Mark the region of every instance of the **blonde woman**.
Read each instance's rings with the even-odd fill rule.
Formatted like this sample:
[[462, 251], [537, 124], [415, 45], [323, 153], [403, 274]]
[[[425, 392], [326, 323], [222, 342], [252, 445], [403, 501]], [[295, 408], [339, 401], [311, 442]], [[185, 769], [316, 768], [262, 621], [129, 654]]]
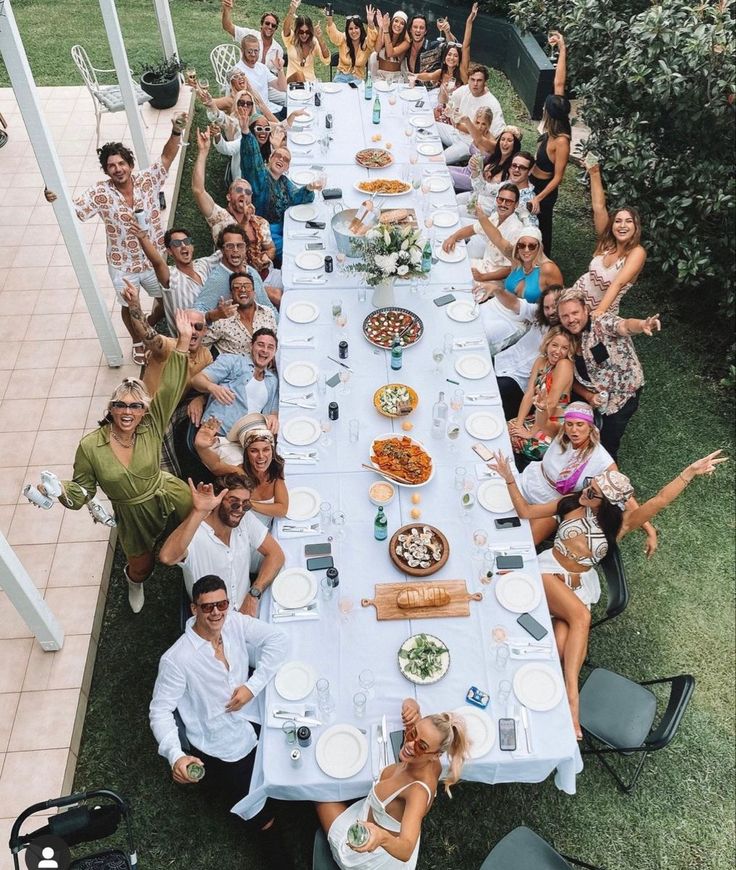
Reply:
[[[481, 107], [476, 112], [473, 120], [466, 116], [461, 117], [460, 121], [467, 129], [472, 141], [469, 147], [471, 161], [479, 161], [482, 166], [483, 161], [496, 148], [496, 139], [490, 132], [493, 120], [492, 110], [488, 107]], [[459, 193], [472, 190], [472, 169], [475, 164], [470, 162], [465, 166], [448, 166], [455, 192]]]
[[[326, 833], [334, 859], [340, 868], [360, 868], [364, 870], [412, 870], [416, 867], [422, 822], [432, 806], [442, 770], [440, 758], [446, 752], [449, 760], [449, 775], [444, 781], [445, 790], [450, 796], [450, 787], [458, 781], [468, 750], [468, 740], [464, 720], [451, 713], [442, 713], [423, 717], [416, 701], [410, 698], [403, 702], [401, 714], [405, 731], [404, 742], [396, 763], [385, 767], [366, 798], [349, 806], [339, 802], [317, 803], [316, 809], [321, 824]], [[369, 831], [369, 840], [361, 847], [349, 845], [347, 841], [348, 828], [357, 821], [361, 821]]]

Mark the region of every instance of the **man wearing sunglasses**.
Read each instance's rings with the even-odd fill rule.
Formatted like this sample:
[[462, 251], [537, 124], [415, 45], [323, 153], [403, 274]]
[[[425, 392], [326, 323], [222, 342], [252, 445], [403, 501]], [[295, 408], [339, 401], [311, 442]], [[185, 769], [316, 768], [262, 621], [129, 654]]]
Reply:
[[[277, 71], [271, 72], [267, 66], [259, 60], [261, 52], [259, 39], [253, 35], [246, 35], [241, 42], [241, 60], [234, 66], [243, 71], [247, 77], [251, 91], [256, 92], [266, 104], [268, 109], [281, 119], [286, 117], [285, 96], [287, 84], [284, 68], [283, 58], [274, 58], [274, 64]], [[284, 96], [283, 106], [269, 101], [269, 95], [272, 91], [281, 92]]]
[[[288, 639], [280, 629], [231, 609], [225, 582], [215, 575], [206, 575], [196, 582], [192, 590], [192, 616], [188, 621], [184, 633], [161, 657], [149, 711], [150, 725], [158, 745], [158, 751], [171, 765], [173, 781], [182, 785], [198, 784], [190, 775], [189, 766], [193, 763], [204, 766], [204, 778], [198, 788], [205, 789], [208, 801], [220, 802], [226, 813], [249, 792], [259, 731], [259, 712], [251, 701], [262, 692], [285, 661], [288, 653]], [[275, 821], [268, 801], [261, 811], [247, 823], [248, 829], [256, 832], [269, 867], [288, 868], [292, 865], [282, 846], [284, 838]], [[189, 747], [183, 750], [174, 711], [179, 713]], [[251, 674], [249, 660], [258, 662]]]
[[[269, 70], [274, 76], [278, 74], [278, 63], [284, 64], [284, 51], [282, 47], [274, 38], [279, 23], [279, 19], [276, 13], [269, 11], [262, 14], [260, 20], [260, 30], [235, 25], [232, 20], [233, 0], [222, 0], [221, 19], [222, 28], [240, 45], [246, 36], [254, 36], [259, 42], [259, 54], [258, 58]], [[270, 101], [281, 106], [285, 106], [285, 92], [270, 86], [268, 96]]]
[[[179, 565], [183, 572], [185, 585], [191, 597], [197, 579], [207, 574], [217, 574], [225, 583], [231, 608], [253, 617], [257, 617], [260, 598], [284, 565], [284, 554], [279, 544], [267, 530], [265, 525], [251, 512], [250, 489], [248, 482], [242, 475], [231, 474], [215, 479], [215, 486], [200, 484], [195, 488], [190, 478], [189, 485], [194, 505], [190, 514], [171, 534], [164, 543], [158, 558], [165, 565]], [[254, 558], [256, 552], [263, 557], [251, 583], [251, 565], [258, 560]]]

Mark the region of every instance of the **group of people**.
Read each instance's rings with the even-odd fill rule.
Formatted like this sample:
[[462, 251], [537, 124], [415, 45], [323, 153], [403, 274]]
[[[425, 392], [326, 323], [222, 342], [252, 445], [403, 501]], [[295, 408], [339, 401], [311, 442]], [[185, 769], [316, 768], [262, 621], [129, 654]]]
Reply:
[[[132, 152], [122, 143], [108, 142], [98, 151], [104, 178], [75, 201], [80, 221], [99, 216], [106, 226], [108, 268], [143, 378], [126, 378], [112, 395], [98, 429], [83, 437], [59, 502], [77, 510], [101, 489], [111, 501], [126, 562], [124, 571], [133, 612], [144, 606], [144, 583], [154, 571], [156, 548], [162, 564], [181, 566], [192, 614], [181, 637], [162, 657], [150, 709], [151, 728], [178, 784], [194, 783], [190, 765], [206, 765], [208, 783], [229, 808], [248, 792], [259, 729], [256, 699], [286, 659], [288, 642], [280, 629], [258, 619], [260, 598], [284, 565], [284, 553], [270, 531], [274, 518], [285, 517], [290, 506], [283, 461], [278, 452], [279, 385], [276, 370], [284, 215], [289, 207], [314, 200], [314, 185], [298, 186], [290, 178], [286, 131], [299, 112], [286, 116], [286, 87], [316, 80], [316, 63], [331, 64], [330, 44], [338, 50], [336, 82], [407, 76], [430, 91], [461, 211], [474, 216], [443, 242], [446, 250], [468, 243], [480, 314], [494, 362], [518, 472], [501, 453], [490, 463], [506, 482], [517, 515], [531, 520], [535, 543], [552, 540], [540, 563], [575, 729], [579, 737], [578, 680], [587, 645], [591, 606], [601, 593], [595, 567], [627, 532], [643, 528], [650, 555], [658, 545], [651, 519], [698, 475], [709, 474], [725, 459], [716, 452], [690, 465], [641, 507], [617, 462], [620, 440], [638, 405], [645, 378], [631, 336], [659, 332], [659, 317], [623, 318], [617, 313], [623, 295], [634, 285], [646, 261], [638, 212], [628, 206], [609, 211], [599, 165], [588, 165], [596, 243], [588, 271], [569, 285], [551, 256], [553, 208], [570, 154], [569, 101], [565, 98], [566, 46], [560, 33], [549, 37], [559, 54], [553, 93], [547, 98], [536, 156], [522, 147], [520, 130], [505, 123], [502, 107], [488, 89], [487, 68], [469, 61], [476, 3], [467, 18], [461, 44], [445, 18], [437, 20], [438, 38], [429, 38], [427, 17], [365, 7], [365, 17], [348, 15], [342, 32], [325, 9], [325, 26], [298, 12], [300, 0], [292, 0], [278, 39], [279, 15], [264, 11], [258, 30], [233, 24], [233, 0], [222, 0], [222, 26], [241, 46], [242, 58], [228, 74], [232, 93], [216, 98], [198, 87], [212, 123], [198, 134], [191, 189], [216, 249], [196, 258], [191, 230], [178, 224], [164, 231], [158, 195], [177, 151], [187, 117], [177, 116], [159, 161], [137, 172]], [[401, 708], [406, 737], [396, 763], [385, 768], [363, 803], [319, 803], [317, 813], [339, 867], [415, 867], [422, 820], [434, 802], [445, 752], [451, 763], [446, 788], [458, 780], [469, 745], [463, 721], [449, 713], [424, 716], [411, 698]], [[249, 824], [258, 832], [273, 866], [290, 866], [269, 802]], [[212, 194], [206, 188], [206, 164], [212, 146], [229, 157], [226, 189]], [[359, 818], [370, 831], [365, 845], [347, 844], [346, 829]], [[154, 299], [150, 315], [141, 310], [141, 287]]]

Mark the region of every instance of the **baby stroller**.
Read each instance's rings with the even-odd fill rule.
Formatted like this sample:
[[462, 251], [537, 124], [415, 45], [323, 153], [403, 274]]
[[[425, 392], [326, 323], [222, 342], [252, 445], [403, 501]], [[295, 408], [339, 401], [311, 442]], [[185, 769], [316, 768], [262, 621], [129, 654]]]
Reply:
[[[14, 861], [15, 870], [20, 870], [19, 854], [28, 848], [36, 838], [48, 836], [59, 838], [70, 847], [107, 838], [117, 831], [120, 824], [124, 819], [127, 835], [127, 853], [120, 849], [107, 849], [74, 859], [68, 866], [68, 870], [135, 870], [137, 866], [137, 856], [133, 838], [130, 809], [126, 801], [113, 791], [106, 789], [95, 789], [34, 804], [23, 811], [13, 824], [9, 844]], [[49, 809], [71, 807], [65, 812], [49, 817], [43, 827], [24, 835], [19, 834], [24, 821], [36, 813]]]

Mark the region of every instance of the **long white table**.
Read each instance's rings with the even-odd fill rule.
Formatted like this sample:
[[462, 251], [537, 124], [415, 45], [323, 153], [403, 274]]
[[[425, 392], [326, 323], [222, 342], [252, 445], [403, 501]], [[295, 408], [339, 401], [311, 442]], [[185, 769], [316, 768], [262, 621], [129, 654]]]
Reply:
[[[490, 406], [466, 405], [459, 415], [462, 433], [452, 449], [448, 440], [430, 437], [432, 407], [441, 389], [448, 399], [458, 381], [466, 393], [498, 392], [493, 370], [482, 380], [467, 380], [455, 372], [455, 360], [464, 353], [481, 353], [490, 361], [488, 349], [456, 350], [444, 359], [440, 375], [435, 374], [432, 349], [443, 346], [447, 333], [460, 340], [484, 335], [480, 320], [458, 324], [431, 300], [443, 292], [443, 281], [429, 281], [430, 294], [416, 294], [397, 284], [396, 303], [419, 314], [426, 329], [420, 342], [404, 351], [402, 370], [391, 371], [389, 353], [375, 348], [363, 338], [362, 320], [373, 310], [369, 299], [361, 304], [353, 287], [292, 287], [287, 277], [279, 330], [279, 372], [296, 360], [314, 362], [322, 376], [337, 373], [338, 340], [345, 338], [349, 344], [348, 362], [352, 372], [347, 395], [339, 385], [322, 393], [316, 385], [296, 389], [281, 380], [281, 399], [297, 393], [314, 392], [317, 410], [281, 405], [281, 429], [296, 415], [325, 419], [329, 401], [338, 401], [340, 417], [330, 430], [331, 446], [292, 447], [281, 438], [281, 450], [317, 450], [319, 460], [313, 465], [286, 463], [288, 487], [309, 486], [346, 517], [344, 541], [332, 540], [333, 557], [340, 574], [340, 586], [332, 601], [319, 600], [319, 620], [279, 622], [290, 638], [290, 659], [309, 662], [320, 676], [328, 678], [337, 710], [332, 722], [313, 728], [312, 746], [302, 750], [302, 764], [294, 769], [281, 728], [268, 726], [269, 713], [278, 707], [317, 707], [316, 692], [300, 703], [284, 702], [271, 684], [263, 694], [263, 726], [249, 795], [233, 809], [245, 818], [252, 817], [269, 797], [285, 800], [351, 800], [365, 795], [371, 786], [375, 727], [385, 713], [391, 730], [399, 729], [402, 698], [414, 695], [426, 714], [464, 706], [466, 690], [473, 684], [492, 695], [487, 711], [494, 720], [518, 712], [515, 696], [503, 704], [497, 695], [501, 681], [510, 680], [525, 660], [510, 660], [504, 669], [498, 669], [491, 629], [503, 625], [511, 639], [525, 637], [513, 614], [498, 603], [492, 584], [480, 584], [472, 537], [474, 529], [486, 529], [492, 549], [526, 545], [524, 570], [542, 585], [528, 523], [504, 532], [494, 529], [495, 515], [477, 504], [465, 513], [454, 485], [456, 466], [464, 466], [473, 480], [480, 464], [464, 426], [465, 418], [476, 410], [490, 410], [503, 422], [500, 398]], [[434, 525], [445, 534], [451, 547], [448, 563], [428, 580], [466, 579], [469, 592], [483, 592], [482, 602], [471, 602], [469, 618], [378, 621], [374, 607], [361, 607], [361, 598], [373, 598], [375, 583], [417, 581], [398, 570], [388, 556], [388, 541], [376, 542], [372, 531], [376, 508], [368, 499], [368, 486], [379, 477], [360, 465], [370, 461], [370, 444], [375, 437], [390, 432], [402, 434], [401, 421], [382, 417], [372, 405], [376, 388], [395, 381], [410, 385], [419, 395], [419, 406], [410, 416], [411, 436], [423, 443], [433, 457], [435, 477], [419, 490], [398, 488], [397, 498], [386, 508], [389, 534], [410, 521], [413, 507], [422, 511], [419, 522]], [[486, 783], [542, 781], [555, 771], [556, 786], [572, 795], [582, 764], [565, 698], [549, 712], [530, 712], [533, 753], [527, 753], [522, 730], [517, 732], [517, 752], [502, 752], [497, 741], [486, 755], [465, 764], [463, 779]], [[327, 777], [315, 762], [315, 745], [326, 726], [345, 722], [366, 730], [370, 745], [368, 762], [355, 776], [340, 780]], [[435, 684], [417, 687], [400, 674], [396, 653], [405, 639], [421, 631], [439, 636], [450, 649], [451, 665], [447, 674]], [[304, 545], [336, 537], [336, 528], [324, 528], [319, 536], [291, 538], [279, 533], [283, 520], [274, 530], [286, 554], [286, 567], [305, 566]], [[359, 688], [358, 673], [368, 666], [377, 680], [364, 718], [354, 718], [352, 698]], [[319, 306], [319, 317], [310, 324], [296, 324], [287, 317], [291, 303], [305, 299]], [[342, 332], [332, 323], [331, 300], [339, 295], [349, 320]], [[551, 622], [544, 596], [531, 614], [551, 632]], [[485, 446], [512, 453], [504, 424], [498, 437]], [[359, 441], [349, 442], [349, 420], [359, 420]], [[272, 599], [268, 593], [262, 603], [261, 618], [270, 619]], [[288, 347], [291, 342], [311, 336], [308, 349]], [[556, 652], [548, 663], [562, 676]], [[456, 265], [455, 283], [468, 279]], [[357, 100], [361, 93], [333, 95]], [[414, 492], [420, 495], [419, 505], [412, 502]], [[288, 250], [290, 224], [284, 236]]]

